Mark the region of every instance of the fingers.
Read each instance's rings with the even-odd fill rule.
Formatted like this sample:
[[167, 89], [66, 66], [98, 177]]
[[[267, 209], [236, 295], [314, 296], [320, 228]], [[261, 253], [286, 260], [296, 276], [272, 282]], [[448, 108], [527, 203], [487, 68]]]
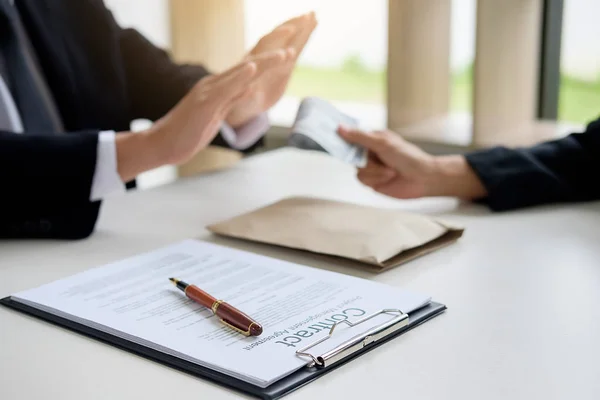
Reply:
[[254, 55], [278, 49], [294, 48], [293, 60], [299, 56], [317, 25], [316, 17], [314, 11], [291, 19], [285, 22], [266, 35], [262, 37], [249, 54]]
[[384, 195], [396, 198], [405, 199], [419, 197], [423, 195], [415, 185], [406, 182], [402, 176], [394, 170], [388, 167], [378, 166], [376, 163], [359, 171], [357, 175], [360, 182], [377, 192]]
[[[234, 101], [238, 101], [245, 98], [250, 98], [256, 91], [257, 86], [256, 85], [257, 81], [271, 74], [275, 74], [282, 67], [286, 67], [289, 53], [283, 50], [278, 50], [262, 54], [258, 56], [250, 58], [250, 61], [256, 65], [256, 72], [247, 85], [247, 89], [244, 94], [235, 97]], [[230, 85], [229, 78], [227, 80], [217, 83], [216, 90], [221, 90], [218, 86]]]
[[[224, 90], [223, 94], [231, 96], [245, 89], [247, 84], [259, 78], [266, 73], [281, 65], [285, 65], [289, 53], [283, 50], [278, 50], [265, 53], [258, 56], [252, 57], [247, 61], [238, 65], [223, 73], [216, 76], [212, 81], [214, 85], [214, 89], [219, 91]], [[234, 85], [244, 85], [244, 87], [235, 88]]]
[[383, 167], [387, 166], [380, 158], [376, 153], [372, 151], [368, 151], [367, 164], [365, 167], [366, 168], [370, 167], [372, 165]]
[[317, 25], [317, 20], [314, 12], [311, 12], [302, 16], [297, 20], [296, 24], [300, 27], [295, 35], [291, 36], [289, 41], [287, 45], [294, 48], [296, 51], [296, 56], [299, 56], [302, 51], [306, 45]]
[[[212, 75], [204, 80], [215, 84], [219, 84], [224, 82], [231, 78], [236, 76], [239, 74], [244, 72], [244, 69], [254, 68], [254, 73], [256, 73], [257, 67], [252, 61], [246, 61], [242, 62], [219, 74]], [[250, 64], [254, 64], [254, 67], [250, 66]], [[250, 72], [249, 70], [245, 72]]]
[[257, 79], [265, 73], [270, 71], [279, 66], [285, 65], [289, 56], [287, 51], [279, 49], [279, 50], [270, 51], [256, 56], [248, 57], [245, 62], [239, 64], [221, 74], [217, 75], [213, 82], [217, 85], [227, 84], [228, 80], [233, 76], [237, 76], [239, 69], [244, 68], [245, 64], [252, 63], [256, 66], [256, 72], [252, 79]]
[[387, 196], [399, 199], [412, 199], [424, 197], [425, 193], [423, 188], [413, 183], [397, 180], [393, 180], [386, 183], [372, 188], [379, 193]]
[[214, 86], [212, 89], [223, 101], [227, 105], [243, 95], [249, 87], [249, 85], [254, 79], [257, 73], [257, 65], [253, 62], [246, 62], [241, 65], [236, 67], [220, 76], [214, 81]]
[[338, 127], [338, 134], [345, 140], [350, 143], [362, 146], [376, 153], [382, 150], [388, 142], [387, 136], [390, 132], [366, 132], [356, 129], [350, 129], [343, 126]]
[[270, 72], [279, 67], [286, 66], [291, 57], [290, 52], [286, 51], [288, 50], [278, 49], [280, 50], [270, 51], [250, 58], [249, 60], [256, 63], [258, 71], [256, 78], [258, 79], [265, 74]]
[[390, 181], [390, 182], [382, 184], [372, 187], [372, 189], [381, 194], [391, 197], [399, 199], [406, 199], [413, 198], [416, 196], [411, 196], [410, 193], [402, 189], [402, 187], [398, 188], [394, 181]]
[[[306, 13], [306, 14], [299, 15], [288, 20], [280, 24], [276, 29], [288, 26], [295, 26], [293, 27], [301, 26], [307, 22], [308, 21], [307, 17], [312, 13]], [[313, 15], [315, 13], [313, 12], [312, 12]]]
[[286, 56], [288, 61], [292, 61], [292, 65], [293, 63], [293, 62], [296, 58], [298, 54], [298, 53], [294, 47], [288, 47], [286, 50]]
[[374, 188], [384, 185], [395, 179], [397, 176], [397, 172], [389, 167], [375, 166], [359, 169], [357, 176], [360, 182], [367, 186]]
[[310, 12], [293, 18], [288, 20], [276, 27], [273, 31], [262, 37], [252, 51], [251, 54], [256, 54], [275, 49], [289, 47], [293, 47], [297, 50], [301, 50], [307, 42], [310, 35], [316, 26], [316, 17], [314, 12]]
[[251, 54], [259, 54], [271, 50], [285, 48], [287, 43], [293, 35], [297, 32], [298, 28], [293, 25], [281, 25], [268, 34], [262, 37], [253, 49], [252, 48]]

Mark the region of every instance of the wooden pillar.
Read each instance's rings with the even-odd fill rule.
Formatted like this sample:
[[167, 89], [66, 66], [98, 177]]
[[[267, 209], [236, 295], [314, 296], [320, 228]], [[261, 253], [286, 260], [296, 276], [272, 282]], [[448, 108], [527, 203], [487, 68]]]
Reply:
[[201, 63], [217, 73], [240, 61], [244, 53], [244, 0], [170, 0], [172, 45], [171, 49], [175, 58], [179, 62]]
[[448, 112], [450, 97], [450, 39], [451, 1], [443, 0], [389, 0], [389, 25], [388, 86], [388, 127], [394, 130], [401, 130], [412, 125], [445, 116]]
[[518, 133], [530, 132], [537, 116], [538, 100], [539, 63], [541, 31], [542, 0], [479, 0], [477, 10], [477, 31], [474, 75], [473, 144], [478, 147], [513, 142], [509, 137]]
[[[200, 63], [213, 72], [220, 72], [234, 65], [240, 61], [245, 53], [244, 30], [244, 0], [170, 0], [171, 50], [175, 60], [182, 63]], [[188, 176], [225, 167], [238, 161], [241, 157], [239, 153], [232, 150], [218, 149], [209, 147], [196, 155], [192, 160], [178, 168], [178, 176]]]

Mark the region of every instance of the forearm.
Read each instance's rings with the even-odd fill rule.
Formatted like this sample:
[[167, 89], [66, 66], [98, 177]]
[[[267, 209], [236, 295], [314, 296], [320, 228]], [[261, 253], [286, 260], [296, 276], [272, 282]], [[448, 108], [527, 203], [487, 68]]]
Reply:
[[529, 148], [513, 149], [499, 147], [481, 150], [469, 153], [465, 156], [453, 156], [435, 157], [427, 185], [431, 196], [454, 196], [469, 200], [483, 200], [492, 210], [501, 211], [551, 203], [585, 201], [600, 199], [600, 186], [589, 178], [592, 171], [600, 171], [600, 119], [590, 124], [584, 133], [573, 134], [562, 139], [543, 143]]
[[150, 131], [138, 132], [140, 133], [127, 132], [123, 132], [116, 135], [115, 143], [116, 149], [118, 173], [124, 183], [134, 179], [140, 174], [149, 170], [168, 164], [168, 148], [159, 141], [159, 135]]
[[471, 167], [464, 156], [458, 155], [453, 155], [449, 156], [441, 156], [433, 158], [433, 164], [427, 186], [429, 190], [428, 196], [443, 196], [456, 197], [467, 200], [478, 200], [487, 196], [487, 191], [484, 185], [475, 172]]

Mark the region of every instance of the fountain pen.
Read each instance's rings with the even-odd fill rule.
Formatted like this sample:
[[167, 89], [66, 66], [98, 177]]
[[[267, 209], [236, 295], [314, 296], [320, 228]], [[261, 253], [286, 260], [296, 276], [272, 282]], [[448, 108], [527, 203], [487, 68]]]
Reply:
[[218, 300], [194, 285], [192, 285], [175, 278], [168, 278], [177, 288], [183, 291], [188, 298], [212, 310], [213, 314], [217, 316], [223, 324], [237, 332], [247, 336], [258, 336], [262, 334], [263, 330], [262, 326], [242, 312], [222, 300]]

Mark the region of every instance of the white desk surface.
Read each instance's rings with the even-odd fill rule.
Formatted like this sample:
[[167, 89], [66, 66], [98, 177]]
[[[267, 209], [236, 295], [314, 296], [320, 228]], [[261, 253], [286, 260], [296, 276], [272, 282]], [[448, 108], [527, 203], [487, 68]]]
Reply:
[[[376, 398], [434, 399], [600, 399], [600, 203], [540, 208], [494, 215], [481, 206], [460, 204], [452, 199], [397, 201], [382, 197], [357, 184], [353, 169], [321, 154], [284, 150], [253, 157], [230, 170], [183, 181], [146, 192], [135, 192], [105, 202], [96, 233], [88, 240], [76, 242], [31, 241], [0, 241], [0, 297], [192, 236], [247, 250], [425, 292], [448, 305], [448, 312], [308, 385], [287, 398], [292, 399], [353, 399]], [[352, 267], [343, 261], [281, 249], [211, 237], [203, 228], [208, 224], [254, 209], [290, 195], [310, 195], [423, 212], [444, 217], [467, 227], [463, 238], [456, 244], [392, 270], [378, 275]], [[0, 400], [27, 399], [148, 399], [191, 398], [216, 400], [238, 398], [239, 394], [7, 309], [0, 308]]]

